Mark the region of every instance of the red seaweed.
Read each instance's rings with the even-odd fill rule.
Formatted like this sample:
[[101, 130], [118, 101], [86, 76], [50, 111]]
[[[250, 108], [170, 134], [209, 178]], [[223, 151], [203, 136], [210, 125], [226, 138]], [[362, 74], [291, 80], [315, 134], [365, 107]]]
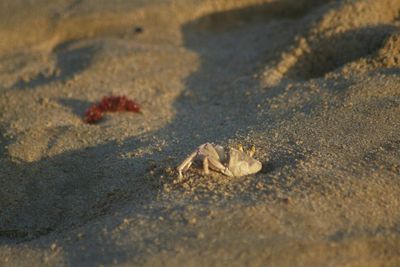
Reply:
[[97, 104], [93, 105], [88, 109], [86, 110], [85, 115], [84, 122], [92, 124], [98, 122], [103, 116], [103, 112], [123, 112], [121, 111], [136, 112], [136, 113], [140, 112], [140, 108], [138, 104], [132, 100], [129, 99], [125, 96], [104, 96], [101, 101]]
[[95, 123], [100, 120], [103, 116], [103, 114], [101, 110], [97, 105], [94, 105], [87, 109], [85, 113], [85, 117], [84, 121], [87, 123], [91, 123], [89, 124]]

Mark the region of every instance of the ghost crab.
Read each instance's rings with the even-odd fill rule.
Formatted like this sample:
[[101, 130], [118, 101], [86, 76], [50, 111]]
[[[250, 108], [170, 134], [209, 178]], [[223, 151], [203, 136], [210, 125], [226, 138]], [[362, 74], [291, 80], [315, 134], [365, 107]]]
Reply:
[[238, 149], [230, 148], [227, 152], [224, 147], [210, 143], [206, 143], [201, 145], [186, 158], [177, 168], [179, 179], [183, 179], [183, 173], [189, 169], [193, 162], [201, 162], [203, 165], [204, 174], [208, 174], [210, 169], [217, 171], [229, 177], [238, 177], [256, 173], [261, 170], [262, 166], [261, 162], [258, 161], [253, 158], [255, 151], [254, 145], [246, 154], [240, 144]]

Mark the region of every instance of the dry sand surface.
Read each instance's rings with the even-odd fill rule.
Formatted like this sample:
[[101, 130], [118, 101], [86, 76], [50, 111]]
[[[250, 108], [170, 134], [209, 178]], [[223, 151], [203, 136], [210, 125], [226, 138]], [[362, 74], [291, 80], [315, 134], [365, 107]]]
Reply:
[[[13, 0], [2, 0], [0, 7], [0, 266], [361, 266], [400, 266], [400, 0], [175, 0]], [[207, 141], [229, 146], [254, 144], [257, 149], [255, 157], [263, 163], [263, 170], [257, 174], [239, 178], [229, 178], [216, 173], [206, 176], [197, 168], [192, 168], [181, 182], [176, 179], [175, 167], [197, 146]], [[103, 96], [112, 94], [126, 95], [141, 104], [143, 114], [126, 113], [108, 114], [99, 124], [91, 125], [81, 121], [85, 110]]]

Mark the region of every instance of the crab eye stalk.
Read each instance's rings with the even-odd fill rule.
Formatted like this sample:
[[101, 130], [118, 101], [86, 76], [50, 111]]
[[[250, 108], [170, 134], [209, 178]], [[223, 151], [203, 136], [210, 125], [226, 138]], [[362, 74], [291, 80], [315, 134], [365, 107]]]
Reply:
[[244, 152], [243, 145], [241, 144], [238, 145], [238, 150], [242, 152]]
[[254, 145], [252, 145], [248, 153], [249, 156], [252, 157], [253, 157], [256, 151], [256, 149]]

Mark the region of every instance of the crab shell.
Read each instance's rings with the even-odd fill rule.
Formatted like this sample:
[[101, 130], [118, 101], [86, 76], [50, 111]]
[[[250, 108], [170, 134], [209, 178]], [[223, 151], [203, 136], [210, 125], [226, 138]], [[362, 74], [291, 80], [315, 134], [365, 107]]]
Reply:
[[262, 165], [260, 161], [256, 160], [244, 152], [241, 151], [233, 148], [230, 148], [229, 153], [229, 159], [228, 168], [233, 175], [233, 176], [238, 177], [253, 174], [258, 172], [262, 169]]

